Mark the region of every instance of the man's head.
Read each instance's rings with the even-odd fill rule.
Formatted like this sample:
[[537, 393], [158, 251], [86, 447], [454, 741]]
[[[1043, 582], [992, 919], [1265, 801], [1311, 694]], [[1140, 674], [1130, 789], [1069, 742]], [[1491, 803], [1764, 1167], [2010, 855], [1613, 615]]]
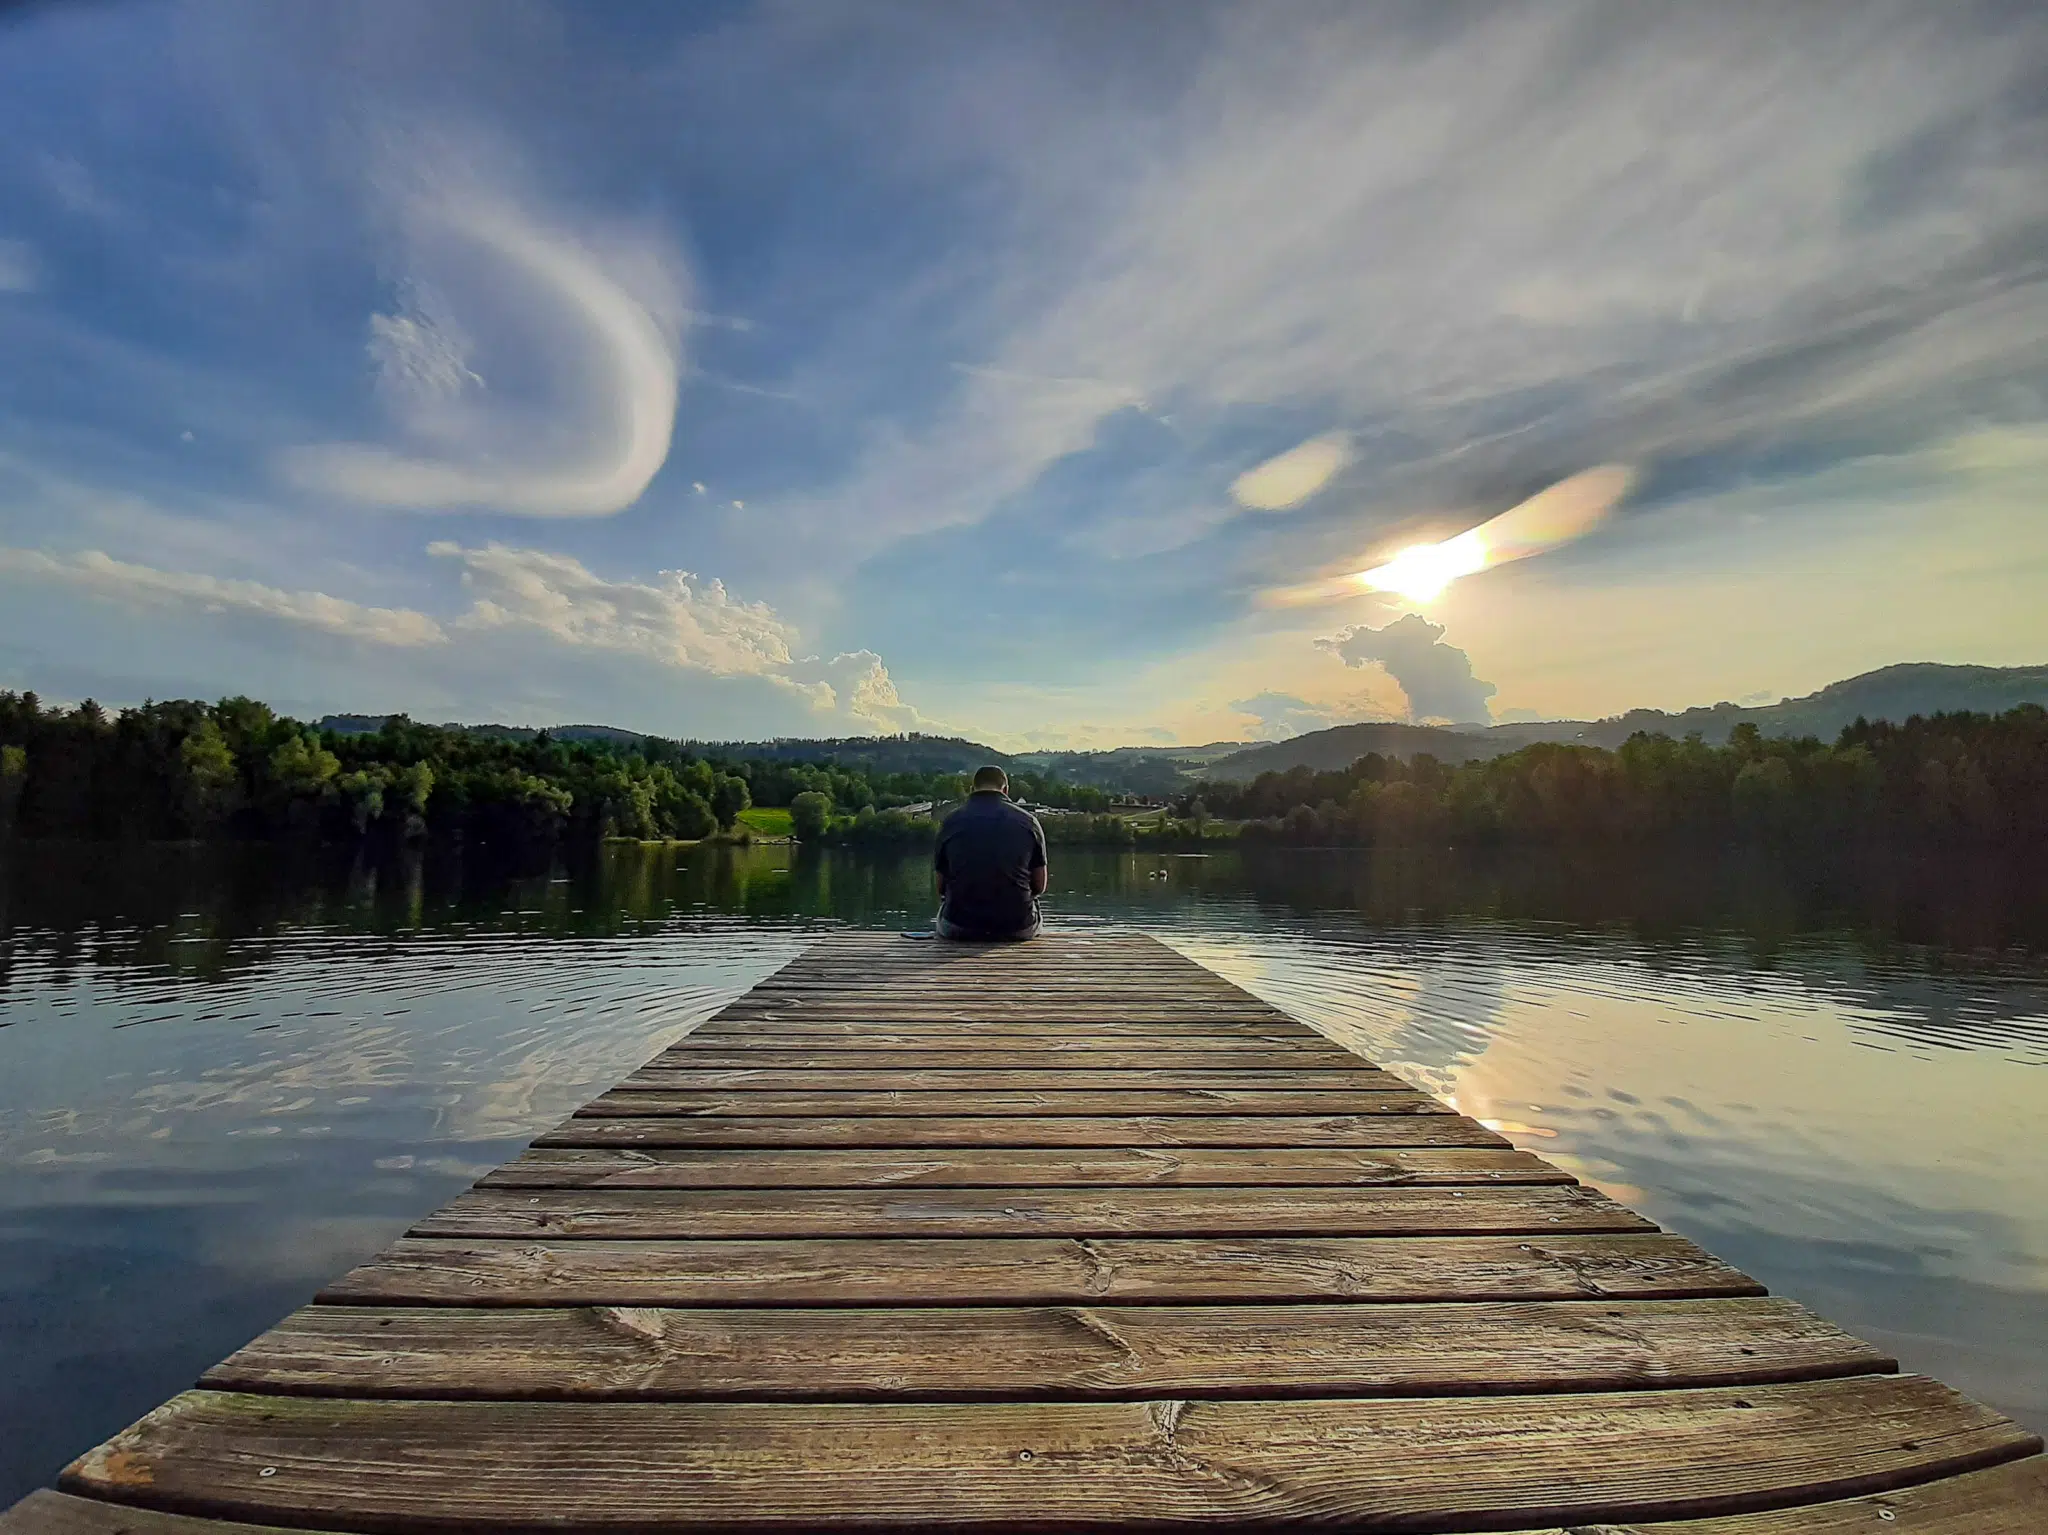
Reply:
[[977, 769], [972, 781], [972, 791], [978, 793], [985, 792], [1006, 793], [1008, 785], [1007, 775], [1000, 766], [988, 765]]

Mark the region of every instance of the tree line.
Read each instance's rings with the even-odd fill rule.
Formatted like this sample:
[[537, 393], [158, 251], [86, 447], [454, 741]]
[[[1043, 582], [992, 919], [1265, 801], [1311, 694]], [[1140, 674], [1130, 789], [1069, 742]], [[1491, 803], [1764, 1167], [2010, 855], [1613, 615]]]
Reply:
[[[823, 797], [833, 818], [873, 817], [894, 807], [964, 797], [968, 781], [961, 773], [868, 773], [839, 765], [724, 759], [663, 738], [572, 740], [426, 725], [395, 715], [373, 730], [327, 730], [287, 717], [252, 699], [153, 702], [111, 714], [89, 699], [72, 709], [45, 708], [35, 693], [0, 692], [0, 836], [125, 839], [267, 839], [415, 841], [449, 836], [501, 841], [612, 837], [695, 839], [729, 832], [750, 805], [785, 806], [808, 794]], [[1103, 792], [1025, 774], [1017, 790], [1046, 803], [1101, 808]]]
[[[914, 846], [928, 843], [937, 828], [922, 807], [965, 797], [966, 775], [948, 772], [873, 773], [838, 763], [724, 759], [662, 737], [575, 740], [426, 725], [395, 716], [373, 731], [323, 731], [248, 699], [154, 702], [111, 715], [89, 700], [71, 709], [45, 709], [34, 693], [0, 692], [0, 836], [414, 841], [440, 837], [537, 841], [566, 837], [701, 838], [730, 832], [750, 805], [788, 806], [798, 838], [811, 843]], [[1368, 754], [1340, 772], [1270, 771], [1248, 783], [1208, 782], [1147, 825], [1108, 812], [1105, 792], [1032, 772], [1012, 776], [1016, 797], [1081, 813], [1046, 817], [1048, 840], [1077, 846], [1182, 846], [1226, 835], [1281, 845], [1707, 841], [1805, 842], [1841, 839], [2011, 844], [2048, 840], [2048, 711], [2030, 704], [1996, 716], [1961, 713], [1850, 725], [1835, 742], [1766, 738], [1746, 723], [1724, 745], [1638, 733], [1617, 750], [1549, 742], [1462, 766]]]
[[1340, 772], [1271, 771], [1246, 784], [1210, 784], [1178, 801], [1177, 812], [1196, 820], [1218, 817], [1239, 821], [1245, 840], [1302, 845], [1684, 841], [1807, 843], [1841, 839], [2007, 843], [2048, 839], [2048, 711], [2030, 704], [2002, 714], [1940, 713], [1899, 723], [1856, 721], [1835, 740], [1764, 738], [1753, 724], [1738, 725], [1725, 746], [1708, 746], [1697, 736], [1634, 735], [1617, 750], [1545, 742], [1488, 760], [1453, 766], [1424, 755], [1407, 762], [1370, 753]]

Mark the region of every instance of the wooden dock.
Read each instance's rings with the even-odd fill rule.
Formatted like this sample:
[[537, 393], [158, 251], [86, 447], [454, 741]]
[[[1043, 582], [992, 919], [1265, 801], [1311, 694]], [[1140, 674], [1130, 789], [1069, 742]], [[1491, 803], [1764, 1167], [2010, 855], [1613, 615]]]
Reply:
[[88, 1454], [0, 1520], [3, 1535], [248, 1535], [276, 1527], [330, 1532], [1345, 1529], [1689, 1535], [2037, 1535], [2048, 1528], [2048, 1462], [2035, 1435], [1889, 1358], [1150, 939], [1061, 937], [984, 949], [854, 933], [820, 943], [158, 1410]]

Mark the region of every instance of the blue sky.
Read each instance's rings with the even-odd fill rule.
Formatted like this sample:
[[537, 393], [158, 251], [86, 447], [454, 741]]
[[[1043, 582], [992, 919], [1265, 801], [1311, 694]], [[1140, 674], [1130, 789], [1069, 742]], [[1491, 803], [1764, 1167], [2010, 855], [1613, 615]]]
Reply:
[[[700, 738], [935, 728], [1017, 747], [1267, 737], [1356, 719], [1572, 717], [1793, 693], [1890, 661], [2048, 662], [2048, 15], [2026, 5], [1727, 7], [1238, 4], [192, 5], [109, 2], [12, 10], [0, 24], [0, 685], [114, 702], [247, 691], [298, 713], [406, 710], [425, 719], [596, 720]], [[1371, 589], [1352, 574], [1478, 527], [1496, 552], [1440, 591]], [[1546, 527], [1506, 559], [1491, 531]]]

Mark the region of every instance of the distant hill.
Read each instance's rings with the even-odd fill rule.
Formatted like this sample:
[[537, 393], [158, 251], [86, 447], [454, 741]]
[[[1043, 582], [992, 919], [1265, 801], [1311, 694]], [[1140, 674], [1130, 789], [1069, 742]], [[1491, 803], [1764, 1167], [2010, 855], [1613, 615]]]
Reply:
[[831, 761], [841, 766], [876, 773], [914, 772], [923, 773], [969, 772], [988, 763], [1009, 767], [1012, 758], [987, 746], [963, 738], [909, 734], [898, 736], [837, 738], [816, 740], [785, 738], [765, 741], [685, 742], [687, 746], [712, 758], [762, 760], [809, 763]]
[[1131, 746], [1099, 751], [1043, 751], [1018, 754], [1016, 764], [1073, 783], [1124, 794], [1161, 797], [1181, 793], [1205, 765], [1243, 750], [1248, 742], [1221, 742], [1192, 747]]
[[1897, 721], [1944, 712], [2000, 713], [2026, 703], [2048, 704], [2048, 666], [2002, 668], [1904, 662], [1834, 683], [1811, 694], [1770, 705], [1745, 708], [1727, 703], [1670, 714], [1642, 709], [1586, 727], [1594, 744], [1618, 745], [1638, 729], [1681, 735], [1697, 729], [1710, 742], [1720, 744], [1737, 723], [1752, 722], [1767, 736], [1832, 738], [1858, 718]]
[[[628, 745], [648, 738], [644, 733], [600, 725], [567, 725], [545, 728], [551, 737], [558, 740], [605, 741]], [[326, 715], [316, 722], [316, 728], [342, 735], [375, 734], [390, 720], [401, 716], [335, 715]], [[541, 733], [541, 728], [491, 724], [471, 725], [448, 721], [435, 727], [443, 730], [516, 741], [528, 741]]]
[[1441, 761], [1460, 763], [1499, 755], [1520, 745], [1494, 742], [1485, 734], [1390, 722], [1370, 722], [1334, 727], [1275, 742], [1254, 745], [1207, 763], [1200, 775], [1207, 779], [1245, 781], [1267, 771], [1285, 771], [1302, 765], [1317, 771], [1339, 771], [1369, 752], [1406, 759], [1421, 754], [1435, 755]]
[[1727, 702], [1675, 712], [1641, 709], [1599, 721], [1546, 721], [1483, 727], [1432, 727], [1377, 723], [1335, 727], [1225, 755], [1199, 771], [1204, 778], [1244, 781], [1264, 772], [1307, 766], [1318, 771], [1337, 770], [1369, 751], [1406, 758], [1425, 752], [1447, 762], [1480, 761], [1542, 740], [1616, 748], [1638, 731], [1680, 737], [1696, 731], [1711, 744], [1723, 744], [1738, 723], [1754, 723], [1766, 736], [1833, 738], [1858, 718], [1895, 721], [1943, 712], [1997, 713], [2028, 703], [2048, 704], [2048, 666], [2003, 668], [1904, 662], [1834, 683], [1811, 694], [1769, 705], [1747, 707]]

